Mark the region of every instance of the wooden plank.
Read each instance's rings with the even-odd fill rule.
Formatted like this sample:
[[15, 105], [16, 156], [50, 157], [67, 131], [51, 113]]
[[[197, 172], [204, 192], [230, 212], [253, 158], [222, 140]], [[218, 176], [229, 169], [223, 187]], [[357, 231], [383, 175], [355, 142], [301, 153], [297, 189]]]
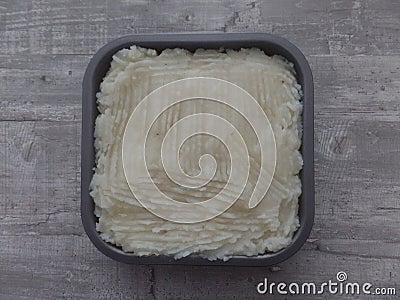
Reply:
[[[256, 291], [256, 285], [267, 277], [270, 282], [283, 282], [288, 283], [295, 282], [299, 283], [308, 282], [321, 283], [330, 280], [335, 281], [336, 275], [340, 270], [347, 273], [349, 282], [369, 282], [376, 287], [394, 287], [398, 286], [399, 277], [398, 273], [399, 265], [398, 259], [374, 259], [332, 254], [315, 249], [316, 250], [302, 250], [288, 261], [272, 268], [228, 268], [176, 267], [159, 266], [155, 268], [155, 281], [154, 290], [157, 299], [188, 299], [196, 295], [196, 299], [266, 299], [283, 299], [284, 296], [275, 293], [275, 296], [265, 295], [258, 295]], [[305, 295], [295, 296], [288, 295], [286, 299], [331, 299], [335, 297], [326, 293], [322, 295], [309, 296]], [[355, 296], [342, 295], [337, 297], [354, 300]]]
[[14, 235], [67, 234], [83, 234], [83, 229], [79, 218], [80, 196], [80, 161], [79, 157], [80, 149], [80, 122], [2, 122], [0, 125], [0, 195], [0, 235]]
[[[331, 250], [310, 244], [289, 260], [277, 266], [269, 268], [262, 267], [258, 268], [234, 267], [220, 268], [180, 266], [131, 266], [117, 263], [100, 254], [90, 243], [87, 237], [57, 236], [25, 236], [23, 237], [0, 237], [0, 256], [4, 259], [0, 260], [0, 282], [6, 282], [0, 290], [0, 297], [7, 299], [21, 299], [25, 298], [56, 299], [62, 298], [73, 299], [184, 299], [196, 297], [196, 299], [251, 299], [257, 297], [256, 285], [266, 277], [272, 282], [315, 282], [316, 284], [335, 279], [337, 272], [342, 271], [348, 273], [348, 282], [370, 282], [376, 287], [396, 287], [400, 279], [399, 270], [399, 259], [386, 257], [372, 258], [335, 253]], [[337, 240], [331, 246], [338, 248], [343, 247], [343, 241]], [[350, 297], [343, 296], [344, 299], [355, 299]], [[359, 243], [352, 248], [356, 251]], [[327, 297], [326, 293], [318, 299]]]
[[[317, 212], [313, 238], [323, 238], [334, 239], [339, 235], [350, 239], [389, 240], [400, 241], [400, 233], [395, 229], [399, 219], [399, 209], [398, 198], [400, 187], [396, 174], [400, 166], [398, 158], [400, 146], [400, 130], [396, 122], [367, 120], [349, 121], [346, 115], [342, 118], [336, 116], [322, 115], [316, 122], [316, 160], [315, 158]], [[78, 122], [4, 122], [0, 123], [0, 137], [1, 181], [0, 197], [5, 200], [1, 202], [0, 223], [3, 235], [73, 234], [78, 235], [83, 233], [79, 217], [79, 172], [80, 134]]]
[[400, 152], [400, 134], [398, 125], [398, 120], [388, 121], [365, 119], [356, 120], [345, 115], [341, 118], [337, 115], [332, 116], [325, 114], [316, 119], [315, 150], [316, 196], [316, 217], [313, 237], [335, 238], [339, 236], [354, 239], [380, 240], [400, 242], [400, 235], [398, 224], [400, 217], [400, 208], [398, 200], [400, 193], [400, 184], [398, 180], [398, 170], [400, 166], [399, 156]]
[[0, 120], [26, 120], [30, 121], [39, 120], [57, 121], [60, 120], [81, 120], [81, 86], [82, 80], [86, 67], [90, 60], [90, 56], [68, 55], [56, 55], [52, 56], [42, 55], [14, 55], [10, 56], [2, 55], [0, 58], [0, 81], [3, 83], [0, 91], [0, 101], [1, 105], [0, 116]]
[[0, 258], [0, 299], [121, 299], [125, 298], [134, 299], [152, 299], [152, 285], [151, 281], [152, 271], [150, 267], [144, 266], [132, 266], [121, 264], [107, 258], [95, 249], [87, 237], [61, 236], [27, 236], [23, 237], [0, 237]]
[[400, 104], [398, 100], [398, 96], [400, 81], [400, 57], [394, 56], [308, 56], [313, 73], [315, 88], [315, 107], [316, 117], [318, 120], [318, 114], [322, 113], [342, 115], [343, 114], [350, 114], [354, 119], [358, 119], [357, 114], [363, 114], [368, 115], [368, 118], [374, 117], [382, 119], [380, 116], [394, 119], [400, 108]]
[[136, 32], [162, 32], [187, 30], [191, 31], [198, 30], [221, 30], [230, 18], [231, 11], [238, 11], [246, 8], [249, 2], [225, 1], [212, 0], [205, 5], [203, 1], [186, 2], [184, 6], [178, 1], [165, 2], [153, 1], [135, 1], [111, 2], [104, 0], [87, 2], [75, 1], [67, 2], [45, 0], [19, 5], [12, 2], [7, 3], [0, 13], [3, 24], [0, 36], [0, 53], [61, 54], [91, 54], [111, 39]]
[[[8, 56], [0, 55], [0, 81], [4, 83], [0, 91], [0, 120], [42, 120], [55, 121], [60, 120], [69, 121], [81, 119], [81, 84], [84, 72], [91, 56], [87, 55], [53, 55], [49, 57], [45, 55], [16, 55]], [[315, 104], [316, 118], [321, 113], [325, 113], [342, 115], [346, 114], [359, 118], [364, 116], [385, 120], [398, 120], [400, 105], [398, 98], [400, 82], [400, 56], [321, 56], [307, 55], [314, 75], [315, 87]]]
[[400, 3], [395, 0], [376, 1], [372, 0], [352, 0], [330, 1], [308, 0], [291, 0], [278, 2], [272, 1], [261, 1], [261, 23], [268, 28], [272, 27], [272, 33], [284, 36], [292, 41], [302, 49], [311, 49], [313, 54], [355, 55], [366, 54], [372, 54], [376, 55], [383, 54], [389, 55], [398, 53], [400, 22]]
[[235, 32], [242, 31], [271, 32], [285, 37], [292, 41], [308, 54], [329, 54], [350, 55], [355, 54], [398, 55], [400, 50], [396, 46], [399, 42], [400, 15], [399, 2], [395, 0], [386, 0], [377, 2], [373, 0], [363, 1], [358, 0], [344, 1], [293, 0], [281, 2], [259, 1], [210, 0], [206, 2], [199, 0], [188, 2], [183, 5], [178, 1], [109, 1], [105, 0], [83, 2], [76, 0], [67, 2], [46, 0], [21, 3], [13, 1], [5, 2], [0, 12], [0, 54], [92, 54], [108, 41], [120, 36], [140, 32], [207, 31]]

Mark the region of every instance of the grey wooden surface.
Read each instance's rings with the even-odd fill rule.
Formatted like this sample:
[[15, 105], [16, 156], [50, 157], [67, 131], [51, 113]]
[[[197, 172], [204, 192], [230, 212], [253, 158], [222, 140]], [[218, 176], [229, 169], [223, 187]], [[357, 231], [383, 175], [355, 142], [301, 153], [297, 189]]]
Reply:
[[[255, 285], [265, 277], [273, 281], [297, 282], [312, 281], [320, 282], [335, 278], [337, 271], [346, 271], [351, 281], [369, 281], [376, 286], [393, 287], [400, 293], [400, 98], [400, 2], [396, 0], [322, 1], [318, 0], [246, 1], [222, 0], [172, 1], [124, 0], [58, 1], [42, 0], [20, 1], [2, 0], [0, 7], [0, 299], [191, 299], [249, 299], [257, 296]], [[80, 159], [81, 83], [84, 70], [92, 55], [105, 43], [123, 35], [140, 32], [171, 32], [175, 31], [267, 32], [285, 37], [297, 45], [306, 55], [311, 65], [315, 80], [315, 137], [316, 215], [314, 228], [306, 245], [291, 259], [272, 268], [233, 268], [150, 266], [129, 266], [112, 261], [97, 251], [84, 233], [80, 220]], [[330, 298], [324, 294], [318, 298]]]

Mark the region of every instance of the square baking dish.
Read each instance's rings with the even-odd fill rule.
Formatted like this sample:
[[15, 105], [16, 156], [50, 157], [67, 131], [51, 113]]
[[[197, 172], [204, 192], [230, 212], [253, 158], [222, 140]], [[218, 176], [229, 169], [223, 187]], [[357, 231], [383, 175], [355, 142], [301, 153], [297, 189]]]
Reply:
[[[279, 263], [287, 259], [300, 249], [308, 237], [312, 227], [314, 218], [314, 125], [313, 82], [311, 70], [304, 56], [297, 47], [284, 39], [270, 34], [259, 33], [179, 33], [177, 34], [140, 34], [127, 36], [111, 41], [99, 50], [92, 58], [86, 70], [83, 81], [82, 110], [81, 176], [81, 216], [84, 228], [89, 238], [100, 251], [111, 258], [121, 262], [132, 264], [141, 264], [212, 265], [249, 266], [267, 266]], [[300, 176], [302, 184], [302, 193], [299, 199], [299, 212], [300, 226], [294, 235], [291, 244], [278, 252], [250, 257], [244, 256], [234, 256], [226, 262], [220, 260], [212, 261], [193, 255], [177, 260], [170, 256], [151, 256], [139, 257], [132, 253], [126, 253], [116, 246], [102, 240], [96, 229], [97, 218], [94, 214], [94, 202], [89, 193], [89, 186], [94, 173], [95, 161], [94, 134], [95, 120], [98, 114], [96, 97], [101, 81], [110, 67], [110, 63], [114, 54], [121, 49], [134, 45], [161, 51], [167, 48], [184, 48], [193, 52], [196, 48], [213, 49], [235, 49], [257, 47], [269, 55], [279, 54], [294, 64], [297, 81], [301, 85], [303, 93], [303, 108], [302, 121], [303, 131], [301, 151], [304, 163]]]

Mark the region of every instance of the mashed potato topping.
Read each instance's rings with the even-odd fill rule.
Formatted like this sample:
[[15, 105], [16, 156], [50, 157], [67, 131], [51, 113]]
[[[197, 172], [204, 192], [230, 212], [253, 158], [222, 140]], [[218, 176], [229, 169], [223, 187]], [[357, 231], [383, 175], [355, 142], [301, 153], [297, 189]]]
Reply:
[[[301, 184], [298, 174], [302, 166], [302, 159], [299, 149], [301, 142], [301, 90], [296, 81], [294, 67], [280, 56], [268, 56], [258, 49], [244, 49], [237, 51], [198, 50], [194, 53], [181, 49], [167, 49], [159, 54], [154, 50], [133, 46], [129, 49], [122, 49], [113, 56], [111, 67], [100, 86], [97, 96], [99, 113], [95, 129], [96, 167], [91, 184], [91, 194], [96, 205], [95, 213], [98, 218], [97, 229], [104, 240], [121, 247], [125, 252], [132, 252], [139, 256], [148, 255], [172, 255], [178, 259], [194, 253], [211, 260], [220, 259], [227, 260], [233, 255], [253, 256], [270, 251], [275, 252], [287, 246], [299, 225], [298, 214], [298, 198], [301, 193]], [[213, 180], [206, 186], [196, 190], [188, 189], [177, 189], [173, 182], [169, 181], [162, 170], [159, 150], [156, 146], [171, 126], [185, 116], [196, 113], [208, 112], [219, 115], [235, 125], [242, 135], [248, 148], [251, 169], [247, 185], [237, 202], [220, 216], [204, 222], [191, 224], [181, 224], [165, 220], [154, 215], [141, 206], [132, 193], [124, 175], [122, 159], [122, 139], [129, 117], [139, 102], [151, 92], [167, 83], [180, 79], [200, 76], [226, 79], [244, 89], [256, 99], [268, 117], [275, 136], [277, 161], [272, 183], [266, 195], [259, 205], [252, 209], [248, 209], [248, 200], [260, 172], [260, 146], [249, 125], [239, 114], [228, 107], [205, 99], [195, 99], [173, 106], [159, 118], [149, 133], [149, 170], [161, 190], [182, 202], [201, 201], [211, 197], [221, 189], [229, 176], [229, 154], [219, 140], [208, 136], [194, 136], [183, 145], [179, 154], [182, 168], [188, 174], [194, 175], [199, 172], [198, 159], [203, 153], [211, 153], [216, 159], [218, 167]]]

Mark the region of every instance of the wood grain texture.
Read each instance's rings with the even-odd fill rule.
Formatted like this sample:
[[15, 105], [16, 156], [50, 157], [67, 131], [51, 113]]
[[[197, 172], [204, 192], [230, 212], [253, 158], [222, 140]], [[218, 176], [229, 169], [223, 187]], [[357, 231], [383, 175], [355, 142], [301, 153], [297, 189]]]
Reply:
[[[81, 119], [81, 83], [85, 69], [92, 55], [19, 55], [10, 56], [0, 55], [0, 79], [3, 84], [1, 88], [1, 102], [0, 120], [36, 121], [72, 121]], [[322, 113], [337, 114], [346, 114], [354, 117], [358, 114], [372, 116], [376, 118], [391, 120], [399, 120], [400, 102], [398, 96], [398, 87], [400, 83], [400, 56], [358, 56], [306, 55], [313, 71], [315, 87], [315, 110], [317, 115]], [[30, 88], [21, 89], [24, 85]]]
[[[400, 294], [400, 184], [399, 180], [400, 158], [400, 2], [395, 0], [323, 1], [312, 0], [256, 1], [211, 0], [205, 1], [109, 1], [63, 1], [35, 0], [31, 1], [0, 1], [0, 299], [247, 299], [258, 298], [255, 287], [265, 276], [274, 281], [319, 282], [333, 279], [338, 271], [346, 271], [352, 281], [371, 282], [376, 286], [396, 288]], [[112, 261], [97, 251], [84, 233], [80, 220], [80, 156], [81, 82], [85, 68], [92, 54], [108, 41], [122, 35], [140, 32], [168, 32], [172, 31], [271, 32], [289, 39], [305, 53], [312, 67], [315, 83], [315, 143], [316, 211], [315, 224], [309, 240], [295, 256], [278, 266], [267, 268], [228, 268], [153, 266], [129, 266]], [[318, 297], [325, 300], [329, 295]]]
[[250, 31], [271, 32], [288, 38], [308, 54], [329, 54], [342, 55], [365, 54], [386, 55], [399, 54], [400, 18], [400, 3], [396, 0], [346, 0], [334, 1], [304, 0], [268, 1], [200, 0], [182, 2], [178, 1], [112, 1], [108, 0], [82, 1], [42, 0], [38, 1], [4, 1], [0, 13], [0, 54], [92, 54], [109, 40], [122, 35], [140, 32], [203, 31]]

